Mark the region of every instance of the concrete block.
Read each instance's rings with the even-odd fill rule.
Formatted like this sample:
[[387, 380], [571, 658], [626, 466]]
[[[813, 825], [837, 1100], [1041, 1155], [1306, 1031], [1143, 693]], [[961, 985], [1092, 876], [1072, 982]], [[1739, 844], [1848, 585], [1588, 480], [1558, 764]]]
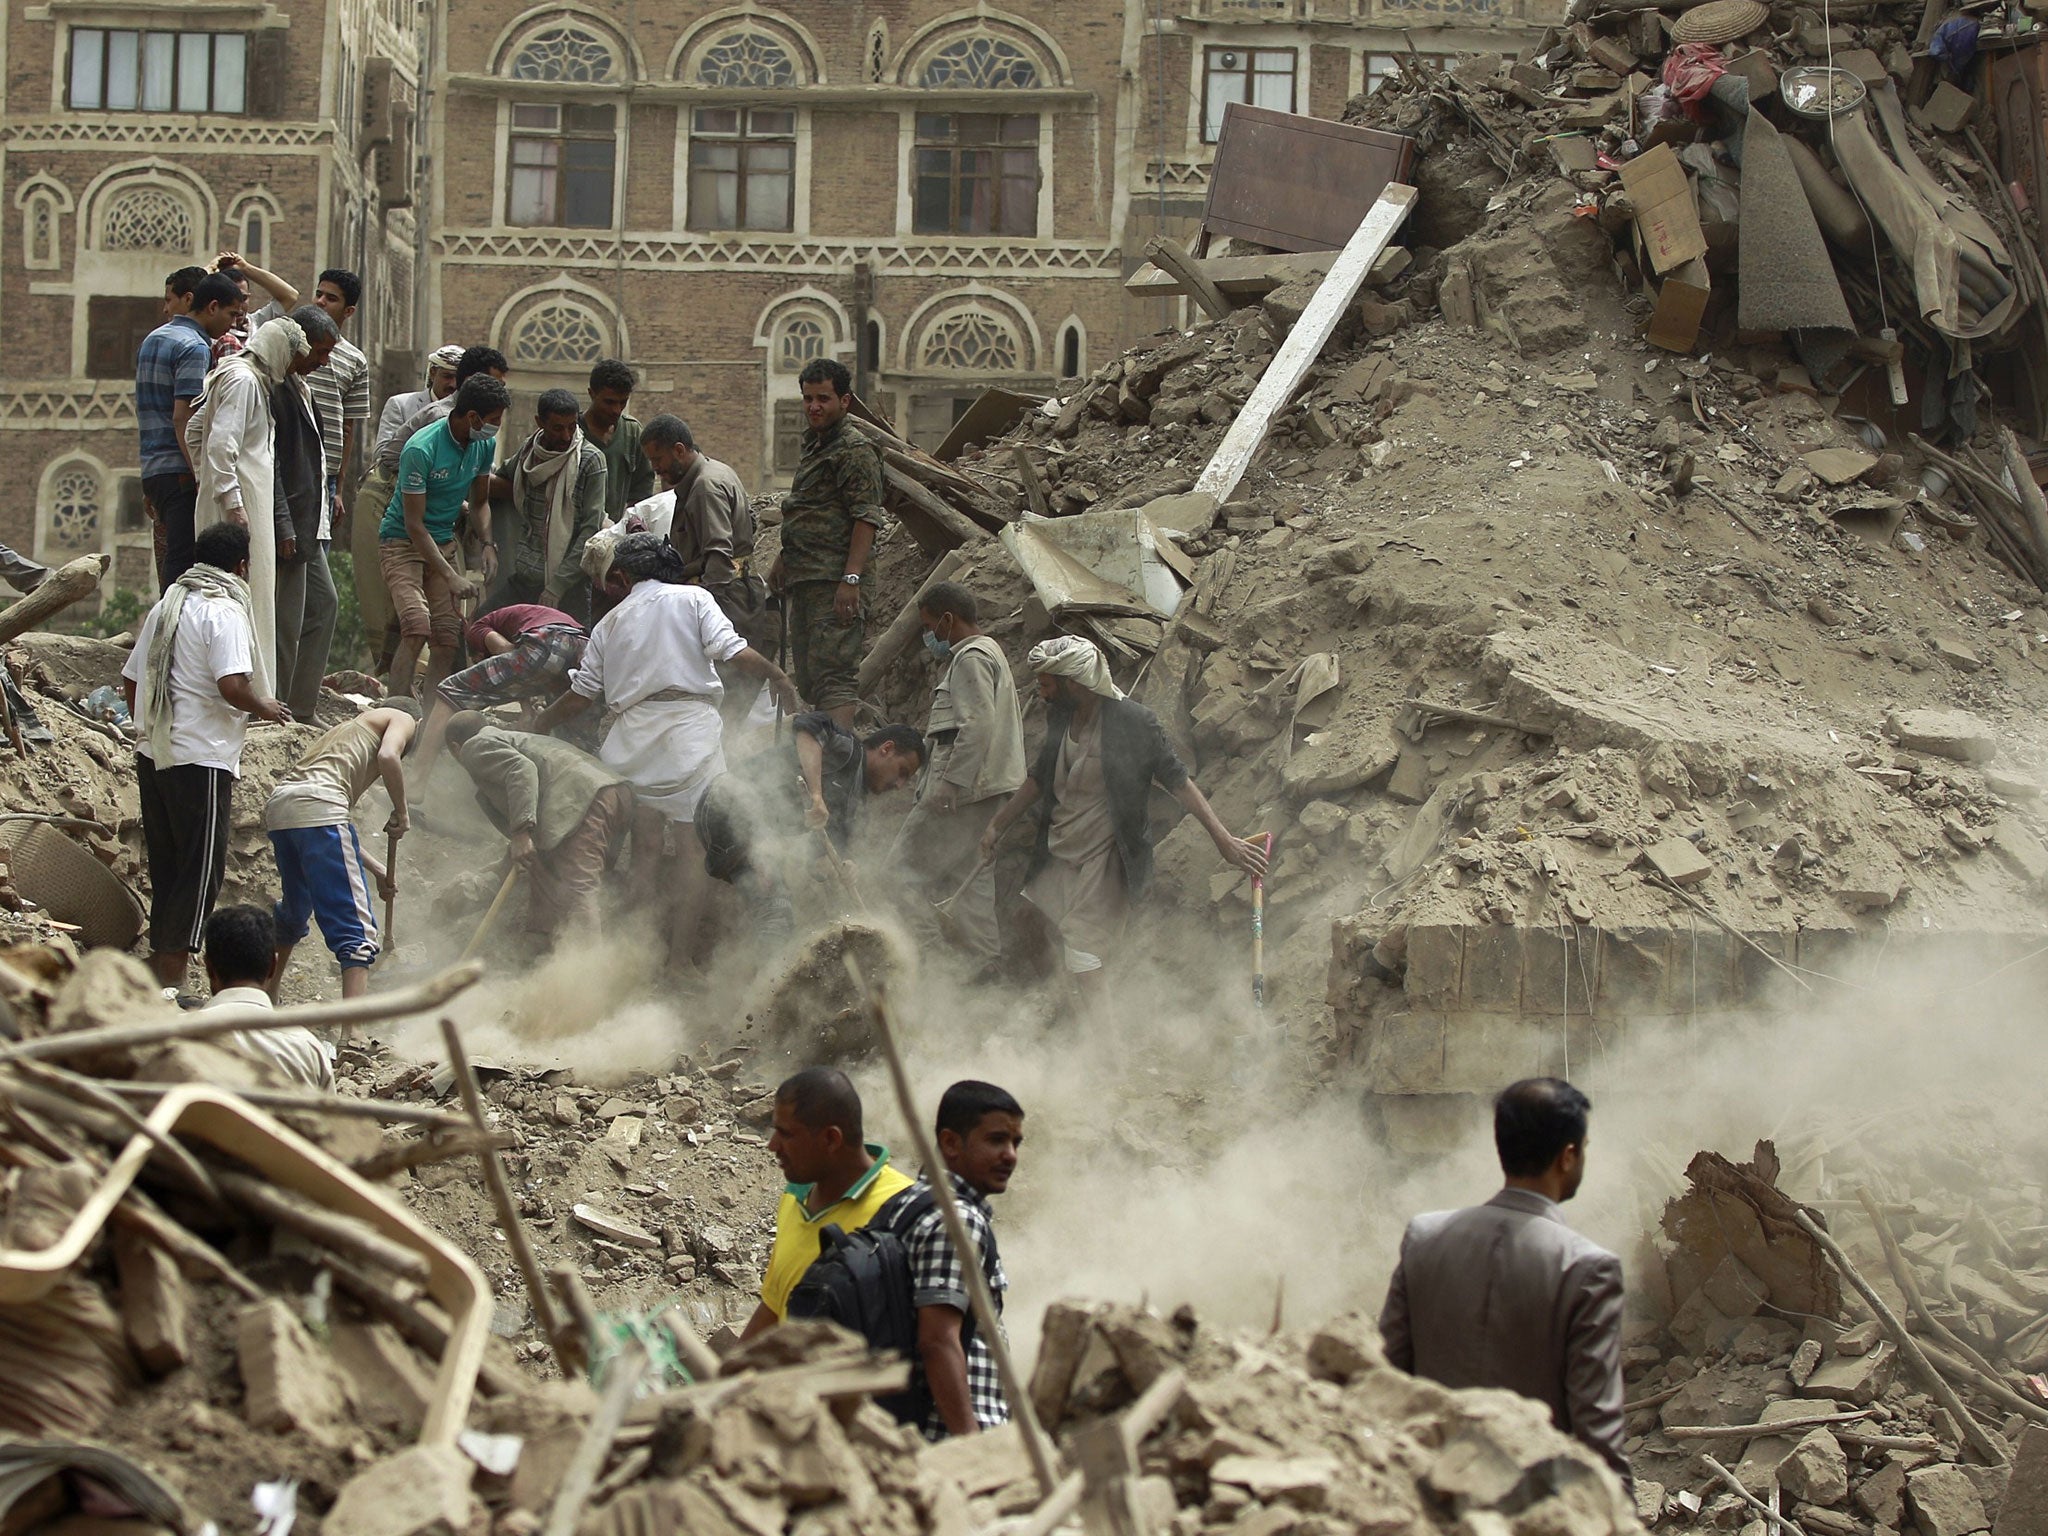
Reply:
[[1988, 1529], [1990, 1523], [1976, 1488], [1960, 1468], [1951, 1464], [1935, 1464], [1908, 1473], [1905, 1502], [1923, 1536], [1969, 1536]]
[[470, 1522], [472, 1502], [470, 1489], [474, 1465], [458, 1448], [443, 1445], [415, 1447], [372, 1465], [344, 1484], [323, 1527], [352, 1536], [463, 1536]]
[[352, 1434], [347, 1393], [328, 1356], [284, 1302], [274, 1298], [245, 1307], [239, 1318], [237, 1333], [238, 1364], [245, 1391], [244, 1416], [253, 1427], [279, 1433], [301, 1432], [335, 1449], [345, 1445]]
[[1429, 797], [1431, 777], [1426, 757], [1418, 750], [1407, 748], [1400, 751], [1399, 757], [1387, 779], [1384, 792], [1391, 798], [1407, 804], [1420, 804]]
[[1405, 992], [1411, 1006], [1422, 1009], [1454, 1007], [1462, 995], [1462, 978], [1467, 929], [1461, 924], [1424, 923], [1410, 925]]
[[1485, 924], [1472, 926], [1465, 931], [1460, 1003], [1467, 1010], [1514, 1013], [1520, 1010], [1525, 949], [1525, 931], [1511, 925]]
[[1888, 1341], [1861, 1357], [1843, 1356], [1824, 1362], [1799, 1390], [1803, 1397], [1840, 1399], [1859, 1407], [1868, 1406], [1888, 1388], [1896, 1372], [1897, 1348]]
[[1673, 836], [1662, 839], [1645, 850], [1644, 856], [1661, 876], [1672, 883], [1681, 887], [1699, 884], [1713, 872], [1713, 865], [1688, 838]]
[[1849, 1492], [1846, 1456], [1840, 1444], [1826, 1428], [1814, 1428], [1803, 1437], [1780, 1465], [1777, 1473], [1779, 1486], [1793, 1497], [1814, 1505], [1835, 1506], [1845, 1502]]
[[119, 1281], [121, 1314], [130, 1348], [148, 1371], [163, 1376], [183, 1367], [191, 1357], [189, 1332], [190, 1292], [174, 1261], [154, 1244], [126, 1227], [113, 1228], [113, 1249]]
[[1979, 717], [1960, 710], [1923, 709], [1890, 712], [1886, 720], [1886, 730], [1905, 749], [1972, 763], [1989, 762], [1998, 755], [1999, 747], [1991, 727]]
[[[1854, 1505], [1875, 1525], [1894, 1530], [1900, 1529], [1903, 1519], [1903, 1499], [1906, 1483], [1905, 1469], [1895, 1463], [1887, 1463], [1857, 1485], [1853, 1494]], [[2048, 1439], [2048, 1431], [2042, 1431], [2044, 1439]]]

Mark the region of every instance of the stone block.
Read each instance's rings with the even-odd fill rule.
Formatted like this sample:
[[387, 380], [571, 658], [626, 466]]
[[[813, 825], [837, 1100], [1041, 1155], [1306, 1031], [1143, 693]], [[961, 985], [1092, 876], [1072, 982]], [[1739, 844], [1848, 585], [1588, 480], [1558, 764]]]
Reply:
[[[1895, 1531], [1901, 1528], [1903, 1517], [1903, 1500], [1907, 1475], [1902, 1467], [1893, 1461], [1878, 1469], [1856, 1486], [1852, 1496], [1854, 1504], [1872, 1523]], [[2048, 1431], [2043, 1431], [2044, 1438], [2048, 1438]]]
[[1310, 1374], [1318, 1379], [1344, 1385], [1365, 1372], [1385, 1366], [1386, 1360], [1377, 1323], [1370, 1317], [1354, 1312], [1322, 1326], [1311, 1338], [1307, 1350], [1306, 1361]]
[[1411, 1006], [1422, 1009], [1455, 1007], [1462, 994], [1463, 964], [1467, 930], [1463, 924], [1423, 923], [1410, 925], [1405, 992]]
[[1713, 865], [1689, 839], [1671, 835], [1645, 848], [1644, 856], [1663, 878], [1680, 887], [1696, 885], [1705, 880], [1713, 871]]
[[1335, 836], [1343, 827], [1350, 815], [1345, 808], [1331, 801], [1318, 799], [1311, 801], [1303, 807], [1297, 818], [1301, 832], [1320, 845]]
[[1925, 709], [1894, 711], [1887, 715], [1886, 730], [1904, 749], [1971, 763], [1989, 762], [1998, 755], [1999, 745], [1991, 727], [1978, 716], [1959, 710]]
[[1700, 1356], [1718, 1347], [1733, 1328], [1731, 1320], [1720, 1313], [1702, 1291], [1695, 1290], [1674, 1311], [1668, 1326], [1671, 1335], [1689, 1355]]
[[434, 1391], [433, 1376], [391, 1325], [381, 1322], [357, 1323], [343, 1322], [335, 1324], [331, 1338], [331, 1355], [364, 1419], [411, 1439], [418, 1434]]
[[1754, 1316], [1768, 1298], [1767, 1289], [1762, 1281], [1732, 1253], [1724, 1257], [1702, 1284], [1701, 1292], [1721, 1314], [1730, 1319], [1742, 1319]]
[[1923, 1536], [1969, 1536], [1988, 1529], [1990, 1523], [1976, 1488], [1960, 1467], [1950, 1464], [1935, 1464], [1907, 1474], [1905, 1502]]
[[1666, 1001], [1667, 981], [1671, 971], [1672, 931], [1662, 926], [1652, 928], [1607, 930], [1600, 934], [1595, 1006], [1603, 1013], [1623, 1014], [1639, 1010], [1660, 1008]]
[[1284, 1503], [1302, 1511], [1322, 1510], [1340, 1470], [1335, 1458], [1324, 1456], [1272, 1457], [1260, 1456], [1232, 1456], [1223, 1458], [1210, 1469], [1211, 1482], [1240, 1487], [1261, 1503]]
[[174, 1260], [140, 1234], [124, 1227], [113, 1228], [113, 1249], [119, 1281], [121, 1314], [130, 1348], [145, 1368], [155, 1375], [166, 1375], [184, 1366], [191, 1357], [189, 1331], [190, 1293]]
[[455, 1446], [418, 1446], [371, 1465], [344, 1484], [322, 1527], [353, 1536], [463, 1536], [471, 1520], [473, 1462]]
[[1763, 1387], [1745, 1375], [1710, 1367], [1691, 1378], [1660, 1409], [1660, 1422], [1666, 1426], [1715, 1426], [1756, 1423], [1767, 1399]]
[[1548, 1035], [1555, 1034], [1539, 1020], [1495, 1012], [1464, 1012], [1447, 1019], [1445, 1035], [1444, 1080], [1448, 1091], [1490, 1095], [1523, 1073], [1517, 1064], [1540, 1060]]
[[2048, 848], [2013, 816], [2003, 815], [1994, 823], [1992, 837], [1998, 852], [2034, 887], [2048, 886]]
[[1593, 1003], [1586, 990], [1594, 974], [1596, 934], [1591, 928], [1572, 926], [1560, 932], [1554, 928], [1532, 928], [1523, 930], [1522, 1006], [1528, 1014], [1574, 1016], [1589, 1013]]
[[1887, 1341], [1866, 1355], [1858, 1357], [1839, 1357], [1823, 1362], [1799, 1390], [1803, 1397], [1840, 1399], [1859, 1407], [1868, 1406], [1889, 1387], [1896, 1373], [1897, 1347]]
[[1334, 729], [1296, 749], [1282, 770], [1282, 785], [1291, 798], [1304, 799], [1342, 794], [1370, 785], [1390, 773], [1400, 759], [1399, 749], [1389, 740]]
[[1378, 1018], [1366, 1055], [1367, 1086], [1377, 1094], [1396, 1096], [1445, 1093], [1446, 1018], [1441, 1012], [1419, 1011]]
[[2048, 1536], [2048, 1428], [2030, 1424], [2020, 1435], [2005, 1494], [1997, 1513], [1993, 1536]]
[[326, 1353], [282, 1300], [273, 1298], [244, 1308], [237, 1329], [238, 1364], [245, 1391], [244, 1416], [253, 1427], [278, 1433], [303, 1433], [331, 1448], [344, 1447], [352, 1433], [348, 1422], [349, 1406], [346, 1391]]
[[923, 1469], [955, 1482], [970, 1499], [985, 1495], [1032, 1476], [1032, 1466], [1016, 1423], [1007, 1423], [985, 1433], [953, 1437], [919, 1449], [918, 1462]]
[[1814, 1505], [1835, 1506], [1845, 1502], [1849, 1492], [1846, 1456], [1840, 1444], [1826, 1428], [1816, 1427], [1805, 1435], [1780, 1465], [1777, 1473], [1779, 1486], [1793, 1497]]
[[1460, 1001], [1464, 1009], [1515, 1014], [1521, 1007], [1524, 954], [1524, 931], [1515, 926], [1499, 924], [1479, 924], [1465, 930]]
[[1387, 779], [1384, 792], [1391, 798], [1406, 804], [1420, 804], [1429, 797], [1431, 776], [1426, 756], [1415, 748], [1404, 748]]
[[1049, 1433], [1063, 1422], [1076, 1371], [1087, 1344], [1096, 1309], [1078, 1302], [1058, 1301], [1047, 1307], [1041, 1327], [1040, 1347], [1028, 1388], [1034, 1409]]

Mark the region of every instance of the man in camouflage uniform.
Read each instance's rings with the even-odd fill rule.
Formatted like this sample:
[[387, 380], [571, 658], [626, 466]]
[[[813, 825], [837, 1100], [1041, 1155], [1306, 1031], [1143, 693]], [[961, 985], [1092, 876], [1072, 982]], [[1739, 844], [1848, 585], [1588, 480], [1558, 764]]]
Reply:
[[861, 582], [872, 546], [884, 524], [882, 460], [879, 451], [847, 418], [852, 402], [851, 376], [837, 360], [813, 361], [799, 377], [809, 429], [804, 434], [801, 464], [783, 504], [781, 547], [769, 577], [770, 588], [784, 595], [795, 681], [803, 699], [850, 731], [855, 718], [858, 672], [865, 638]]

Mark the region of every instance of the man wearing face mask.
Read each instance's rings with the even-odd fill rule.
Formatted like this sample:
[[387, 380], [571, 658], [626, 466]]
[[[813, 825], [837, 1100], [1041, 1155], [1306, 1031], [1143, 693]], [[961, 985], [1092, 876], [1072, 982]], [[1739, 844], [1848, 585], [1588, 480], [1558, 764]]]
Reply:
[[1154, 842], [1149, 813], [1150, 787], [1156, 781], [1208, 830], [1224, 862], [1258, 878], [1266, 872], [1266, 857], [1257, 844], [1235, 837], [1224, 825], [1182, 764], [1155, 714], [1117, 689], [1101, 651], [1085, 637], [1062, 635], [1036, 645], [1028, 658], [1049, 713], [1044, 746], [1028, 777], [990, 823], [981, 843], [983, 857], [993, 857], [1003, 835], [1029, 808], [1039, 807], [1037, 843], [1025, 894], [1060, 934], [1067, 969], [1088, 1012], [1100, 1018], [1106, 992], [1104, 968], [1121, 942], [1130, 902], [1142, 898], [1151, 880]]
[[927, 921], [934, 902], [950, 897], [951, 935], [974, 961], [986, 968], [998, 959], [997, 892], [993, 861], [981, 858], [979, 840], [995, 809], [1024, 782], [1026, 770], [1022, 721], [1016, 687], [1004, 652], [978, 625], [978, 602], [964, 586], [946, 581], [923, 593], [918, 608], [925, 646], [941, 667], [925, 732], [932, 751], [916, 803], [902, 824], [891, 857], [905, 872], [915, 915]]
[[391, 674], [392, 693], [415, 696], [419, 651], [430, 649], [428, 691], [435, 689], [451, 670], [460, 638], [459, 602], [476, 595], [479, 587], [454, 568], [456, 524], [466, 509], [480, 545], [485, 583], [496, 574], [496, 553], [490, 530], [489, 481], [499, 427], [510, 400], [505, 384], [487, 374], [477, 374], [458, 388], [448, 417], [418, 431], [402, 450], [394, 494], [381, 523], [380, 559], [399, 622], [401, 638]]

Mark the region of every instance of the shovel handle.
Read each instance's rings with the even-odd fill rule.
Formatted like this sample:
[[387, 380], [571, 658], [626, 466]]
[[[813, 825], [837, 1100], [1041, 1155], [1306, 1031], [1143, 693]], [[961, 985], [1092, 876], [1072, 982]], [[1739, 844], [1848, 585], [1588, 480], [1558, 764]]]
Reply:
[[515, 864], [507, 872], [500, 888], [461, 957], [464, 963], [472, 958], [483, 942], [508, 899], [520, 873], [520, 867]]
[[[395, 884], [384, 902], [384, 921], [383, 944], [386, 953], [395, 949]], [[397, 851], [402, 835], [393, 833], [386, 836], [386, 883], [395, 882], [397, 871]]]

